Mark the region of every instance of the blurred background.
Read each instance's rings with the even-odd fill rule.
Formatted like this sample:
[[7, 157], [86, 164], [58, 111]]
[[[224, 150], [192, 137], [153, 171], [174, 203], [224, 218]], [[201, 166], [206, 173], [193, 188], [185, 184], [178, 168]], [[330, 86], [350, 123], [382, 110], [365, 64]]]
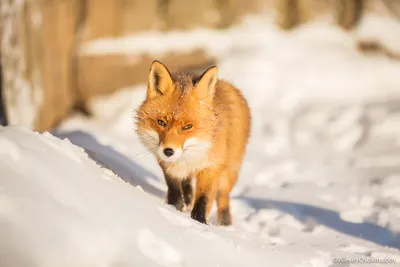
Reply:
[[[89, 115], [91, 111], [87, 102], [97, 96], [104, 96], [126, 87], [145, 82], [150, 64], [155, 59], [162, 60], [172, 71], [204, 68], [212, 64], [218, 64], [223, 52], [233, 51], [238, 43], [257, 43], [257, 34], [221, 41], [218, 36], [229, 35], [230, 30], [244, 24], [249, 17], [256, 17], [260, 23], [268, 26], [247, 27], [251, 29], [256, 28], [260, 36], [269, 31], [295, 32], [303, 25], [316, 22], [329, 25], [342, 34], [351, 36], [353, 48], [365, 53], [379, 53], [393, 60], [400, 60], [400, 1], [394, 0], [206, 0], [199, 1], [187, 0], [30, 0], [23, 1], [2, 0], [0, 17], [1, 59], [1, 124], [22, 124], [39, 131], [52, 129], [74, 111], [81, 111]], [[314, 33], [324, 40], [324, 33], [329, 43], [329, 33], [322, 32]], [[274, 42], [274, 38], [269, 38], [268, 43]]]

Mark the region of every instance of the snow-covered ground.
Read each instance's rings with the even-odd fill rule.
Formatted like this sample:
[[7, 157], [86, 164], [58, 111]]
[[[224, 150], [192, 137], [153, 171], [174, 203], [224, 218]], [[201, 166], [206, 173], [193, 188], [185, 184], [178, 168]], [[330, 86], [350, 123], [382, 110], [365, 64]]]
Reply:
[[[239, 181], [232, 195], [232, 211], [234, 225], [230, 227], [216, 227], [215, 210], [211, 216], [211, 226], [205, 226], [191, 220], [188, 213], [181, 213], [164, 204], [166, 188], [161, 171], [152, 155], [141, 145], [134, 131], [133, 112], [145, 95], [145, 84], [123, 89], [111, 97], [95, 99], [91, 104], [94, 119], [75, 114], [52, 133], [38, 134], [21, 127], [0, 128], [0, 235], [0, 266], [294, 266], [351, 266], [337, 260], [381, 260], [382, 264], [375, 263], [368, 266], [398, 266], [400, 260], [400, 61], [391, 61], [383, 55], [364, 55], [357, 51], [355, 36], [325, 25], [312, 25], [284, 34], [271, 27], [254, 21], [226, 32], [211, 32], [213, 44], [206, 43], [208, 33], [193, 34], [194, 41], [208, 46], [218, 57], [219, 76], [232, 82], [243, 91], [251, 106], [253, 117], [252, 135]], [[105, 42], [86, 47], [85, 53], [112, 52], [115, 45], [121, 49], [130, 45], [120, 45], [133, 40], [125, 39]], [[181, 41], [178, 33], [174, 38], [158, 35], [160, 45], [166, 43], [174, 51]], [[147, 39], [153, 43], [157, 35]], [[146, 43], [146, 35], [141, 40]]]

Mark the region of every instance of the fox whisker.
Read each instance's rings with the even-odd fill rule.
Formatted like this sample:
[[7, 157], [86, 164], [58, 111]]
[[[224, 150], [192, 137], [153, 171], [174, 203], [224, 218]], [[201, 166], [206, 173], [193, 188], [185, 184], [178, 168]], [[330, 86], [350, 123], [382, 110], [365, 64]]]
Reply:
[[144, 151], [136, 154], [134, 157], [135, 158], [139, 156], [147, 155], [148, 154], [153, 152], [155, 151], [147, 150], [149, 151]]
[[182, 156], [186, 165], [191, 169], [193, 170], [194, 168], [193, 167], [189, 162], [187, 158], [183, 153]]
[[209, 147], [205, 145], [195, 144], [197, 145], [192, 145], [184, 147], [183, 150], [183, 151], [190, 150], [197, 150], [202, 149], [207, 150]]

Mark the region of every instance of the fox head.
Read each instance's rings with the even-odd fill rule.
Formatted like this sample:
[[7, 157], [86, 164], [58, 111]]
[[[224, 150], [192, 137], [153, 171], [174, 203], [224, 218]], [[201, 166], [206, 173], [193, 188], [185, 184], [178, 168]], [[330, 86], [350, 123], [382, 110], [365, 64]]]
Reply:
[[182, 163], [193, 168], [202, 162], [207, 161], [209, 152], [212, 146], [214, 135], [217, 129], [217, 116], [213, 109], [213, 102], [215, 87], [217, 80], [217, 67], [214, 66], [209, 68], [200, 76], [186, 73], [177, 73], [171, 74], [163, 64], [154, 60], [150, 69], [148, 80], [147, 96], [145, 100], [138, 109], [136, 119], [137, 132], [142, 142], [157, 158], [161, 164], [175, 164]]

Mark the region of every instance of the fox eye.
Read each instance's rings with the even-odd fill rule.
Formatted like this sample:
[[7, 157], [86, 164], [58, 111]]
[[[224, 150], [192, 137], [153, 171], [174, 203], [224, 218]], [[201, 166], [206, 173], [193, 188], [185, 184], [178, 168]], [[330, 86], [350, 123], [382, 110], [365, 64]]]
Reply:
[[193, 127], [192, 124], [189, 124], [185, 126], [181, 129], [186, 130], [191, 129]]
[[162, 120], [158, 120], [158, 124], [161, 126], [166, 127], [166, 122], [165, 122]]

